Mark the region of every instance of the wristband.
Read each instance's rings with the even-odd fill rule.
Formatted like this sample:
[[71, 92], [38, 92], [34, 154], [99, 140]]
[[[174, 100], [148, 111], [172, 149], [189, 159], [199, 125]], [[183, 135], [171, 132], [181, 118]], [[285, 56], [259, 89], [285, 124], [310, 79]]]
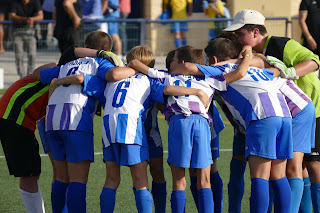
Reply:
[[54, 84], [54, 80], [52, 80], [50, 84], [51, 85], [55, 87], [59, 87], [58, 86]]
[[251, 60], [253, 57], [253, 55], [245, 54], [245, 56], [250, 58]]
[[306, 38], [308, 40], [309, 40], [313, 38], [311, 35]]

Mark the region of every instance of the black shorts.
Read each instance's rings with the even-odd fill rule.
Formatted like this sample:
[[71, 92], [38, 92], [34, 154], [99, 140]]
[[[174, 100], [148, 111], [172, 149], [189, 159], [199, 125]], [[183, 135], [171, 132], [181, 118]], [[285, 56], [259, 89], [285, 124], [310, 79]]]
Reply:
[[6, 159], [10, 175], [14, 175], [16, 177], [23, 177], [36, 176], [40, 175], [41, 171], [41, 161], [39, 153], [39, 145], [37, 140], [36, 140], [34, 132], [10, 120], [0, 118], [0, 138]]
[[320, 118], [317, 118], [316, 121], [316, 131], [315, 138], [315, 148], [311, 149], [311, 153], [309, 154], [305, 154], [304, 156], [304, 160], [307, 161], [320, 161]]

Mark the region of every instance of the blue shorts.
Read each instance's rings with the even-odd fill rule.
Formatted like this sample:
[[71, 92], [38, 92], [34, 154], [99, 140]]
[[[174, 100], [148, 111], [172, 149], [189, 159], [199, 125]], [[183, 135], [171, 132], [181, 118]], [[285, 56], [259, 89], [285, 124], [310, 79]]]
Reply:
[[158, 116], [158, 110], [156, 104], [153, 107], [148, 110], [146, 120], [145, 118], [144, 125], [146, 133], [148, 146], [149, 150], [149, 158], [158, 158], [163, 157], [163, 148], [161, 135], [159, 130], [158, 121], [157, 114]]
[[[162, 142], [160, 134], [160, 132], [156, 130], [154, 130], [149, 133], [151, 134], [147, 134], [148, 147], [149, 151], [149, 157], [152, 158], [158, 158], [163, 157], [163, 147]], [[157, 141], [160, 140], [161, 142], [158, 146], [156, 143], [156, 141]]]
[[115, 162], [119, 165], [126, 166], [134, 165], [140, 163], [144, 161], [149, 161], [149, 159], [148, 148], [146, 147], [134, 144], [113, 143], [111, 143], [108, 147], [103, 150], [103, 160], [106, 161]]
[[211, 151], [212, 159], [214, 160], [220, 157], [219, 150], [219, 134], [213, 139], [211, 139]]
[[42, 144], [44, 152], [45, 153], [47, 154], [48, 152], [51, 153], [51, 150], [48, 136], [46, 130], [45, 132], [45, 127], [44, 118], [42, 119], [37, 121], [37, 127], [38, 131]]
[[293, 152], [292, 129], [292, 118], [274, 117], [269, 117], [261, 120], [251, 121], [246, 131], [246, 146], [245, 148], [246, 158], [250, 155], [258, 156], [269, 159], [286, 159], [293, 158]]
[[246, 139], [245, 135], [238, 131], [234, 127], [234, 131], [233, 148], [233, 156], [245, 156], [245, 147]]
[[210, 40], [216, 37], [215, 33], [215, 29], [209, 29], [209, 40]]
[[56, 131], [49, 131], [47, 132], [49, 139], [51, 150], [52, 155], [54, 160], [60, 161], [65, 160], [72, 163], [79, 162], [87, 160], [94, 161], [94, 148], [93, 143], [94, 139], [93, 134], [87, 132], [77, 131], [61, 130]]
[[187, 22], [172, 22], [171, 24], [171, 28], [170, 32], [172, 33], [179, 32], [187, 32], [188, 30], [188, 26]]
[[[108, 22], [107, 20], [108, 28], [108, 33], [110, 36], [116, 34], [118, 35], [119, 34], [118, 31], [118, 22]], [[112, 20], [119, 19], [111, 16], [105, 19], [108, 20]]]
[[316, 116], [315, 107], [312, 101], [310, 101], [308, 105], [301, 111], [292, 119], [293, 144], [293, 151], [296, 152], [310, 153], [311, 151], [312, 145], [314, 145], [315, 137], [315, 130]]
[[169, 128], [168, 135], [168, 163], [172, 163], [176, 166], [186, 168], [205, 168], [213, 163], [212, 158], [210, 146], [211, 141], [210, 130], [209, 125], [207, 119], [200, 115], [195, 114], [191, 114], [189, 118], [181, 114], [179, 115], [175, 115], [170, 118]]

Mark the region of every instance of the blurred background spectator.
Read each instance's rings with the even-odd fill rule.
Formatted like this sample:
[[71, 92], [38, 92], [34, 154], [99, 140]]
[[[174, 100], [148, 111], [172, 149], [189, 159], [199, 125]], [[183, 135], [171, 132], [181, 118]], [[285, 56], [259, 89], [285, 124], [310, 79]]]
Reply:
[[53, 17], [56, 19], [56, 25], [54, 31], [54, 36], [58, 39], [58, 43], [61, 54], [67, 48], [72, 45], [80, 46], [81, 36], [81, 26], [82, 8], [80, 0], [55, 0], [55, 13]]
[[[129, 15], [131, 12], [131, 0], [119, 0], [120, 15], [120, 19], [127, 19]], [[126, 22], [121, 22], [119, 27], [120, 37], [122, 41], [122, 51], [124, 54], [124, 55], [126, 54], [128, 50], [127, 43], [128, 43], [127, 40], [128, 39], [127, 36], [126, 28], [127, 24]]]
[[[0, 21], [4, 21], [6, 18], [7, 12], [9, 8], [10, 0], [1, 0], [0, 3]], [[4, 53], [5, 51], [4, 46], [4, 42], [5, 32], [2, 24], [0, 24], [0, 53]]]
[[[163, 5], [163, 11], [167, 11], [170, 7], [172, 12], [171, 19], [187, 19], [189, 15], [190, 17], [192, 14], [192, 0], [164, 0]], [[184, 46], [187, 44], [186, 32], [188, 31], [188, 23], [186, 22], [173, 22], [172, 24], [171, 22], [171, 27], [170, 32], [174, 34], [174, 39], [176, 48], [179, 48], [181, 45]]]
[[[44, 20], [51, 20], [53, 19], [53, 15], [54, 9], [55, 0], [44, 0], [42, 6], [43, 13], [44, 17]], [[50, 24], [44, 24], [41, 30], [41, 35], [40, 46], [46, 49], [47, 47], [47, 36], [48, 34], [53, 35], [53, 33], [51, 32], [48, 33], [48, 30], [51, 29], [52, 29], [52, 23], [48, 23]]]
[[108, 31], [107, 33], [112, 37], [113, 41], [113, 47], [115, 52], [121, 60], [122, 58], [122, 42], [119, 36], [118, 22], [108, 22], [108, 20], [114, 20], [119, 19], [120, 15], [119, 2], [119, 0], [102, 0], [102, 10], [104, 17], [105, 20], [107, 20], [108, 27]]
[[320, 47], [317, 45], [320, 45], [320, 1], [314, 0], [302, 0], [299, 11], [299, 23], [301, 27], [302, 31], [302, 45], [313, 51], [315, 54], [320, 55]]
[[[82, 6], [82, 20], [94, 20], [101, 19], [103, 18], [102, 9], [102, 4], [101, 0], [81, 0]], [[90, 23], [84, 23], [83, 26], [83, 33], [82, 38], [85, 39], [87, 35], [93, 31], [100, 29], [101, 23], [99, 22], [92, 22]]]

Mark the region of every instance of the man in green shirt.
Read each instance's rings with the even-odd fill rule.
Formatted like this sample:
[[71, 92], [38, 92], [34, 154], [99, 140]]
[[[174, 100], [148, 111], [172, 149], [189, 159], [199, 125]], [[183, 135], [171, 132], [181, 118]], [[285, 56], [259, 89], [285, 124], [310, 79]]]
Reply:
[[[287, 66], [286, 70], [282, 73], [282, 77], [294, 79], [295, 83], [311, 98], [314, 103], [316, 110], [316, 126], [315, 147], [310, 154], [305, 154], [304, 161], [310, 175], [312, 196], [314, 209], [315, 212], [319, 212], [320, 198], [320, 134], [316, 134], [320, 131], [320, 83], [318, 78], [315, 73], [319, 68], [320, 64], [318, 56], [292, 39], [284, 37], [269, 36], [264, 25], [265, 18], [262, 14], [254, 10], [246, 9], [237, 13], [231, 26], [223, 30], [235, 32], [240, 42], [244, 45], [249, 45], [257, 52], [266, 56], [272, 56], [282, 61]], [[298, 152], [294, 152], [294, 158], [288, 160], [287, 171], [287, 175], [292, 191], [291, 208], [292, 212], [297, 212], [296, 210], [299, 206], [301, 199], [303, 190], [302, 161], [304, 153], [296, 151]]]

